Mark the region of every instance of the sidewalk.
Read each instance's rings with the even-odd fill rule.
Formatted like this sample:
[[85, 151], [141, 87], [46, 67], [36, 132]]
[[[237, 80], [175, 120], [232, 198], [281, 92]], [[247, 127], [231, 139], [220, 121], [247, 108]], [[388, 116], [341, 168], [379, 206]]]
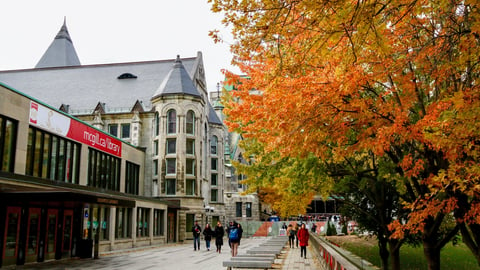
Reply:
[[309, 245], [307, 248], [307, 259], [300, 257], [300, 247], [296, 248], [289, 248], [288, 245], [285, 249], [287, 252], [286, 256], [282, 263], [282, 270], [320, 270], [322, 269], [318, 260], [317, 255]]

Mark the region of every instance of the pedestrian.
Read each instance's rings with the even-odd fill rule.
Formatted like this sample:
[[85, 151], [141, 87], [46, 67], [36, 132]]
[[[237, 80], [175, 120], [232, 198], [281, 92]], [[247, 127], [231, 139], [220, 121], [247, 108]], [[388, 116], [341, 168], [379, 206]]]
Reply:
[[296, 232], [293, 227], [292, 224], [289, 224], [287, 229], [287, 233], [289, 240], [289, 246], [290, 248], [294, 248], [294, 243]]
[[286, 230], [287, 228], [287, 226], [285, 222], [283, 222], [283, 224], [281, 228]]
[[215, 242], [217, 250], [215, 250], [219, 253], [221, 253], [221, 248], [223, 244], [223, 239], [225, 231], [220, 221], [218, 221], [214, 231], [215, 238], [216, 236]]
[[304, 222], [301, 226], [300, 230], [297, 232], [298, 238], [300, 242], [300, 245], [301, 257], [304, 257], [306, 260], [306, 247], [308, 246], [309, 234], [308, 230], [307, 230]]
[[298, 234], [299, 227], [297, 222], [294, 227], [295, 235], [296, 248], [298, 248], [299, 243]]
[[231, 253], [232, 257], [235, 257], [237, 255], [239, 243], [240, 241], [240, 232], [238, 224], [235, 222], [230, 223], [232, 224], [227, 230], [229, 241], [231, 249]]
[[238, 226], [237, 226], [239, 230], [239, 238], [238, 245], [240, 245], [240, 241], [241, 241], [243, 234], [243, 229], [241, 224], [239, 223], [238, 222]]
[[210, 250], [210, 246], [211, 238], [213, 234], [213, 232], [210, 226], [211, 225], [207, 223], [203, 231], [204, 238], [206, 243], [206, 248], [208, 252]]
[[196, 249], [200, 250], [200, 240], [201, 228], [198, 224], [198, 221], [195, 221], [195, 225], [192, 228], [192, 232], [194, 240], [194, 251], [198, 250]]
[[231, 244], [230, 239], [228, 233], [229, 235], [230, 227], [234, 226], [233, 225], [233, 223], [234, 222], [230, 221], [228, 227], [226, 229], [227, 237], [229, 246], [231, 249]]

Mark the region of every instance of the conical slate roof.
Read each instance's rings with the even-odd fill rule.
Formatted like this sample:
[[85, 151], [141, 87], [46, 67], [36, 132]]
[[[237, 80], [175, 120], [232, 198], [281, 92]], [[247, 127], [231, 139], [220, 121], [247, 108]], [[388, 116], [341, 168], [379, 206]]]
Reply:
[[67, 28], [65, 19], [64, 22], [60, 30], [51, 44], [47, 50], [34, 68], [58, 67], [73, 66], [77, 66], [81, 65]]
[[214, 109], [210, 103], [211, 102], [207, 102], [209, 111], [208, 112], [208, 122], [211, 124], [223, 125], [223, 123], [218, 116]]
[[180, 94], [189, 95], [197, 97], [201, 97], [201, 96], [185, 68], [183, 65], [178, 54], [177, 57], [172, 68], [165, 78], [160, 86], [155, 93], [152, 98], [167, 95], [176, 95]]

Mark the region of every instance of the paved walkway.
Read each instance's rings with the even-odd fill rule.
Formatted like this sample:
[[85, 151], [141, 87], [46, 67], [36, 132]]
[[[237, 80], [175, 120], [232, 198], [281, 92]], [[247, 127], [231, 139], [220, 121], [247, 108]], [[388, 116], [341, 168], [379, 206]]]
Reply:
[[[193, 251], [193, 243], [166, 245], [156, 247], [140, 248], [132, 250], [115, 252], [101, 255], [99, 259], [68, 259], [14, 267], [6, 269], [72, 270], [89, 269], [114, 270], [129, 270], [166, 269], [170, 270], [183, 269], [208, 270], [226, 270], [222, 263], [231, 257], [228, 245], [224, 246], [221, 254], [215, 252], [215, 246], [213, 245], [213, 250], [207, 251], [205, 248], [205, 242], [202, 241], [201, 251]], [[312, 252], [311, 248], [307, 248], [307, 259], [300, 258], [300, 248], [291, 249], [286, 247], [284, 253], [280, 258], [275, 261], [274, 268], [288, 270], [320, 270], [320, 265]], [[257, 246], [266, 241], [266, 237], [255, 237], [253, 238], [242, 239], [239, 249], [239, 254], [246, 254], [246, 250]]]

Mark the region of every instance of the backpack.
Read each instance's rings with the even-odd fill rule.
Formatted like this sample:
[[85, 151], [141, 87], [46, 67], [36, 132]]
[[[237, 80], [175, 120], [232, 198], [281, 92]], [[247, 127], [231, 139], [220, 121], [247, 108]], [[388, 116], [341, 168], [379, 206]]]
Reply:
[[290, 236], [294, 237], [293, 236], [295, 235], [295, 231], [292, 229], [290, 229], [290, 234], [289, 232]]
[[239, 237], [238, 228], [231, 228], [229, 233], [229, 237], [230, 241], [238, 241], [239, 239]]

